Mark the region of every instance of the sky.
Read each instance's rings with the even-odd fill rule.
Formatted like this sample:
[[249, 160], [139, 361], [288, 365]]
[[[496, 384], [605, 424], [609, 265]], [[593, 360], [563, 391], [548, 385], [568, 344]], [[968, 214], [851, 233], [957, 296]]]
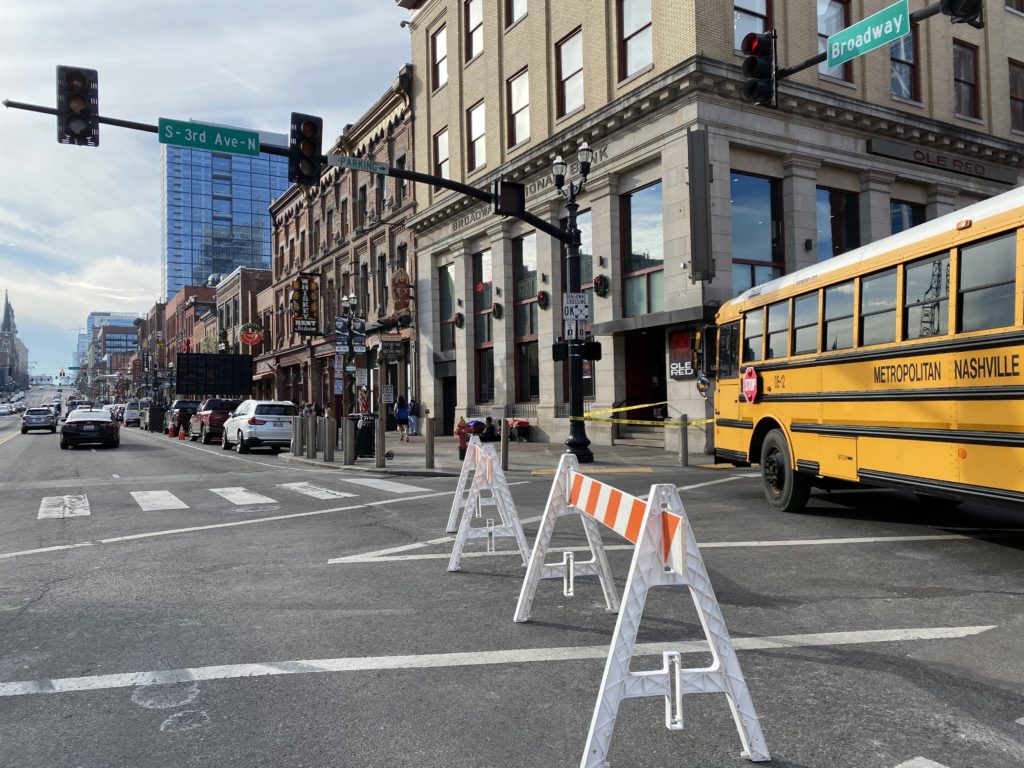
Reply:
[[[159, 117], [217, 123], [286, 134], [291, 111], [323, 116], [326, 149], [347, 123], [354, 123], [388, 88], [411, 55], [409, 32], [399, 24], [409, 15], [391, 0], [306, 0], [295, 5], [277, 0], [0, 0], [0, 99], [56, 107], [56, 66], [67, 65], [98, 70], [100, 115], [155, 125]], [[99, 148], [58, 144], [55, 116], [0, 107], [0, 291], [8, 291], [22, 341], [28, 346], [32, 373], [46, 374], [71, 365], [77, 335], [90, 311], [146, 312], [160, 296], [161, 222], [160, 200], [161, 150], [155, 134], [101, 124]]]

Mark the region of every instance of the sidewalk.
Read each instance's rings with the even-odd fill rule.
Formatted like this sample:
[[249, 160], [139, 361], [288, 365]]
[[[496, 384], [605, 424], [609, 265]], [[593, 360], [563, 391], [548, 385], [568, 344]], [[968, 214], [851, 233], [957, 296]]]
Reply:
[[[335, 462], [323, 462], [322, 453], [315, 460], [283, 452], [279, 456], [280, 461], [365, 474], [435, 477], [458, 477], [463, 463], [459, 460], [456, 437], [435, 437], [433, 470], [425, 467], [425, 437], [413, 436], [408, 443], [399, 441], [397, 432], [390, 432], [386, 434], [385, 447], [394, 453], [394, 459], [385, 462], [385, 469], [376, 469], [374, 457], [358, 458], [353, 465], [344, 465], [341, 448], [335, 450]], [[631, 446], [605, 446], [591, 444], [596, 461], [583, 468], [613, 467], [621, 470], [631, 467], [644, 468], [671, 468], [680, 466], [678, 454], [655, 448]], [[509, 472], [531, 473], [535, 470], [547, 470], [554, 472], [565, 449], [564, 442], [543, 443], [509, 442]], [[690, 455], [691, 466], [710, 462], [710, 457], [702, 454]], [[500, 456], [500, 443], [491, 443]]]

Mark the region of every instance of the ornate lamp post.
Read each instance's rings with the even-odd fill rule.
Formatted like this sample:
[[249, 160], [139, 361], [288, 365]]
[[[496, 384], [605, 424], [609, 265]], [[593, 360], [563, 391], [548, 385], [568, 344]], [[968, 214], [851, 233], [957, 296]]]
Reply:
[[[578, 205], [575, 198], [583, 189], [590, 171], [594, 151], [584, 142], [579, 145], [577, 156], [580, 177], [578, 182], [566, 184], [567, 163], [558, 155], [552, 166], [552, 175], [555, 187], [566, 201], [567, 219], [566, 230], [570, 237], [566, 255], [567, 289], [569, 293], [581, 293], [581, 273], [580, 256], [581, 234], [577, 224]], [[568, 453], [572, 453], [580, 463], [591, 463], [594, 459], [586, 433], [583, 417], [583, 338], [567, 339], [569, 372], [569, 396], [570, 430], [566, 443]]]

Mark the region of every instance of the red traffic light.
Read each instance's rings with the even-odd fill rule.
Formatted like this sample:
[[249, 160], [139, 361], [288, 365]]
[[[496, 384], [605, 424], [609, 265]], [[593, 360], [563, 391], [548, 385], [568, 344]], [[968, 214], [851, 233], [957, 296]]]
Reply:
[[753, 32], [746, 34], [741, 42], [741, 51], [744, 55], [767, 56], [771, 56], [772, 50], [772, 35], [769, 33], [760, 33]]
[[98, 80], [96, 70], [64, 66], [57, 66], [57, 97], [58, 141], [62, 143], [93, 146], [98, 146]]

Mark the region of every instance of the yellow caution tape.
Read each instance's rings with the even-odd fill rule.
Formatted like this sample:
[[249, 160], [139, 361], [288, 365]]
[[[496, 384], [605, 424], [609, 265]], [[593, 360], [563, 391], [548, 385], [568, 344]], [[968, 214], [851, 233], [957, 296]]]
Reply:
[[[570, 421], [589, 421], [605, 423], [656, 426], [666, 427], [671, 426], [683, 426], [683, 422], [670, 420], [661, 421], [647, 420], [638, 420], [620, 419], [601, 417], [593, 417], [588, 415], [583, 417], [570, 417]], [[693, 426], [712, 423], [714, 419], [708, 418], [707, 419], [689, 420], [686, 423], [687, 426]]]
[[589, 412], [590, 415], [600, 415], [619, 412], [639, 409], [662, 405], [667, 405], [669, 401], [660, 402], [615, 408], [598, 410]]

